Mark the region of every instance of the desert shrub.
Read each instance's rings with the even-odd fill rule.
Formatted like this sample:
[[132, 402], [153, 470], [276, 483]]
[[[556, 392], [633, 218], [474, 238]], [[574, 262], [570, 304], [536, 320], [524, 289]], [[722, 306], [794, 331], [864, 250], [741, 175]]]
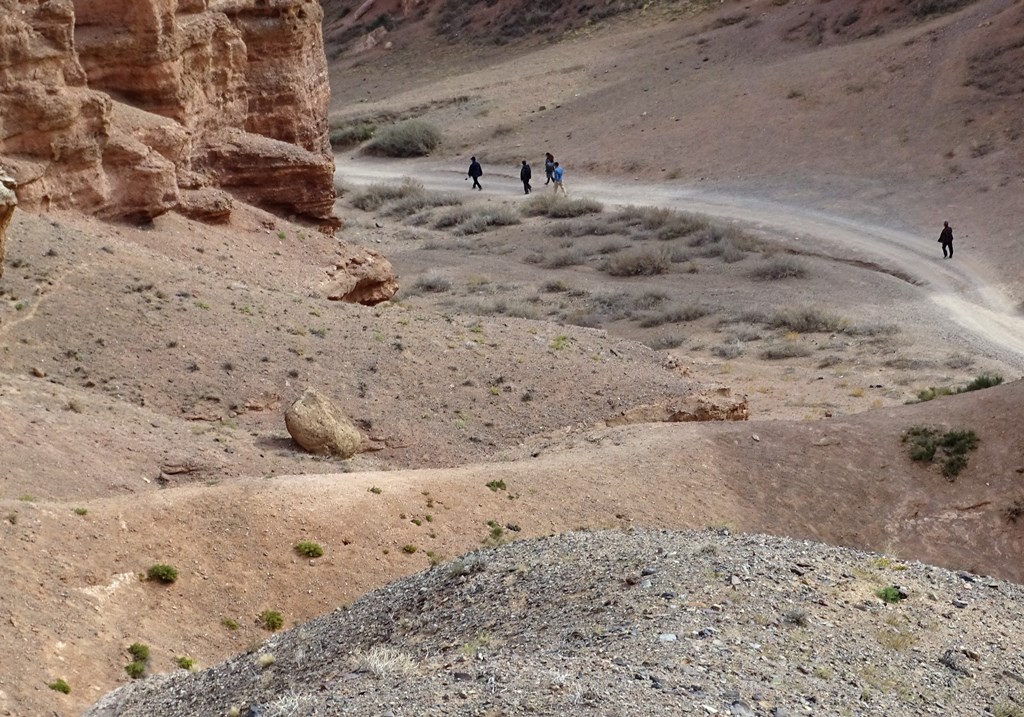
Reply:
[[784, 329], [798, 333], [811, 333], [822, 332], [827, 333], [841, 331], [847, 326], [846, 320], [814, 307], [784, 308], [767, 317], [763, 322], [773, 328]]
[[837, 365], [841, 364], [843, 360], [842, 357], [832, 354], [834, 355], [829, 355], [823, 358], [817, 365], [818, 368], [828, 368]]
[[61, 677], [46, 685], [52, 690], [65, 694], [70, 694], [71, 688], [69, 684]]
[[748, 277], [762, 281], [771, 281], [798, 278], [804, 278], [807, 274], [805, 263], [796, 258], [789, 256], [774, 256], [766, 258], [748, 272]]
[[711, 349], [712, 354], [718, 357], [726, 359], [732, 359], [737, 358], [744, 353], [744, 349], [741, 343], [735, 342], [729, 342], [731, 343], [721, 344], [716, 346]]
[[959, 393], [969, 392], [983, 389], [999, 385], [1003, 382], [1002, 376], [996, 375], [982, 374], [975, 378], [965, 386], [957, 391]]
[[746, 257], [746, 252], [739, 248], [731, 241], [722, 241], [720, 256], [723, 262], [731, 264], [732, 263], [736, 263], [742, 260]]
[[381, 212], [384, 216], [400, 218], [406, 218], [433, 208], [461, 205], [462, 199], [453, 193], [447, 192], [412, 192], [386, 204]]
[[131, 679], [138, 679], [144, 676], [146, 669], [146, 662], [132, 661], [125, 665], [125, 671]]
[[136, 642], [129, 646], [128, 651], [135, 661], [146, 661], [150, 656], [150, 648], [145, 644]]
[[641, 317], [638, 323], [643, 328], [651, 328], [671, 323], [678, 323], [692, 321], [703, 317], [711, 313], [711, 308], [698, 304], [688, 304], [686, 305], [677, 305], [660, 312], [645, 315]]
[[586, 261], [586, 254], [580, 249], [573, 249], [561, 250], [541, 259], [541, 266], [548, 269], [555, 269], [584, 264]]
[[786, 610], [782, 615], [783, 621], [789, 624], [801, 627], [805, 627], [809, 625], [810, 622], [808, 613], [805, 609], [794, 607]]
[[294, 549], [298, 554], [308, 558], [317, 558], [322, 556], [324, 551], [321, 545], [315, 542], [307, 541], [301, 541], [295, 545]]
[[618, 228], [610, 222], [598, 220], [578, 220], [576, 221], [560, 221], [549, 226], [546, 232], [549, 236], [558, 237], [603, 236], [618, 233]]
[[469, 220], [474, 214], [473, 210], [467, 207], [458, 207], [442, 213], [438, 216], [434, 218], [433, 227], [436, 229], [445, 229], [455, 227]]
[[430, 273], [422, 277], [417, 277], [414, 283], [406, 292], [407, 295], [414, 296], [417, 294], [443, 294], [444, 292], [452, 290], [452, 282], [442, 277], [436, 273]]
[[547, 293], [561, 293], [569, 290], [569, 286], [563, 281], [559, 279], [555, 279], [546, 282], [542, 285], [541, 290]]
[[706, 218], [698, 215], [680, 212], [665, 208], [644, 206], [626, 206], [612, 217], [613, 221], [623, 226], [634, 228], [643, 232], [649, 232], [661, 240], [669, 240], [688, 235], [707, 228], [710, 224]]
[[807, 346], [801, 343], [793, 342], [786, 342], [771, 345], [764, 348], [760, 353], [760, 358], [767, 360], [781, 360], [791, 358], [805, 357], [812, 353], [811, 349]]
[[906, 430], [901, 437], [901, 442], [907, 444], [910, 458], [915, 461], [931, 463], [941, 448], [942, 454], [941, 465], [942, 474], [951, 482], [967, 466], [967, 454], [977, 448], [979, 440], [974, 432], [969, 430], [952, 430], [942, 433], [937, 430], [924, 426], [916, 426]]
[[455, 227], [455, 234], [468, 235], [481, 233], [493, 227], [515, 225], [521, 222], [518, 214], [507, 208], [491, 208], [482, 210], [478, 209], [471, 212], [469, 216]]
[[596, 248], [596, 253], [600, 255], [607, 255], [619, 252], [629, 247], [629, 244], [620, 241], [613, 240], [609, 241], [606, 241]]
[[886, 603], [899, 603], [903, 598], [903, 594], [896, 586], [887, 586], [878, 590], [875, 594]]
[[372, 138], [376, 129], [376, 124], [369, 122], [359, 122], [331, 129], [329, 133], [329, 141], [333, 148], [344, 148], [353, 146], [366, 141]]
[[394, 157], [411, 157], [427, 155], [439, 145], [442, 139], [442, 133], [436, 126], [424, 121], [415, 119], [411, 119], [378, 129], [365, 149], [370, 153]]
[[603, 209], [603, 205], [595, 200], [584, 198], [568, 198], [550, 194], [535, 195], [521, 206], [521, 211], [527, 216], [546, 216], [552, 218], [572, 218], [594, 213], [600, 213]]
[[628, 277], [635, 276], [649, 276], [667, 273], [670, 269], [671, 262], [669, 253], [664, 251], [640, 250], [613, 256], [604, 266], [604, 271], [612, 276]]
[[191, 671], [195, 668], [195, 660], [188, 656], [178, 656], [175, 661], [179, 668]]
[[262, 611], [258, 617], [259, 624], [265, 629], [269, 631], [274, 632], [281, 629], [285, 623], [281, 612], [269, 609]]
[[932, 387], [920, 390], [917, 394], [917, 402], [924, 402], [929, 401], [941, 396], [953, 395], [954, 391], [948, 387]]
[[682, 345], [685, 341], [684, 337], [676, 335], [665, 335], [643, 342], [654, 351], [676, 348]]
[[375, 211], [388, 202], [402, 199], [408, 197], [423, 197], [424, 191], [422, 184], [406, 177], [400, 184], [372, 184], [354, 195], [351, 202], [354, 207], [365, 211]]
[[153, 580], [157, 580], [163, 583], [174, 583], [178, 578], [179, 574], [177, 569], [170, 565], [166, 564], [154, 564], [148, 568], [146, 574], [148, 579]]
[[407, 676], [413, 674], [417, 668], [413, 659], [406, 653], [383, 647], [376, 646], [365, 652], [355, 655], [355, 671], [367, 673], [378, 678]]

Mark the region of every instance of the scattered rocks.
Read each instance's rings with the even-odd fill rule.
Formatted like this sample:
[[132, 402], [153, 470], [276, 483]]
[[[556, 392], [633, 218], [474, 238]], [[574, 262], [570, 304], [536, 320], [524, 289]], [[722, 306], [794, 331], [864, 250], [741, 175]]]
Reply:
[[[855, 597], [876, 589], [878, 576], [895, 577], [873, 562], [878, 556], [802, 541], [715, 532], [574, 532], [546, 539], [519, 542], [486, 552], [473, 571], [440, 565], [369, 594], [352, 605], [271, 638], [261, 649], [274, 651], [276, 668], [253, 680], [252, 652], [195, 675], [181, 672], [113, 691], [85, 717], [168, 717], [184, 714], [225, 714], [235, 705], [244, 713], [251, 706], [298, 717], [383, 714], [393, 705], [423, 717], [540, 714], [618, 715], [701, 714], [743, 717], [844, 714], [853, 706], [864, 714], [978, 715], [982, 705], [1010, 707], [1024, 700], [1024, 655], [1009, 647], [1024, 644], [1023, 587], [1005, 582], [972, 602], [969, 612], [940, 616], [963, 581], [952, 572], [919, 564], [900, 566], [899, 580], [912, 595], [930, 590], [948, 597], [937, 602], [908, 600], [875, 610], [860, 611]], [[358, 657], [381, 647], [408, 656], [413, 671], [373, 674], [357, 667]], [[621, 577], [624, 563], [649, 577], [653, 590]], [[811, 619], [795, 625], [779, 618], [793, 609], [807, 612]], [[802, 577], [790, 572], [793, 565], [802, 566]], [[721, 576], [742, 576], [739, 585]]]

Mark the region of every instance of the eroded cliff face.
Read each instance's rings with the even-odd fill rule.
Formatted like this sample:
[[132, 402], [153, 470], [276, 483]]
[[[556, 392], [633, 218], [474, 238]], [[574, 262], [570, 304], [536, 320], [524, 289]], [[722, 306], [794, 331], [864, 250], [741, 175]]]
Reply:
[[76, 208], [103, 216], [146, 219], [174, 209], [202, 218], [222, 221], [231, 211], [231, 195], [272, 210], [301, 215], [333, 224], [333, 160], [325, 126], [329, 88], [320, 24], [323, 13], [317, 0], [0, 0], [0, 160], [17, 180], [23, 209]]

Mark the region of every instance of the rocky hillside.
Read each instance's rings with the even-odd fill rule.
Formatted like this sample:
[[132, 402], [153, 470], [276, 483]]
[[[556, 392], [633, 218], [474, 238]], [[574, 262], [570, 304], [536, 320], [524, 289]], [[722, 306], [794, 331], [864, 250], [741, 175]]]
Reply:
[[0, 163], [17, 180], [20, 205], [29, 210], [72, 208], [107, 217], [146, 220], [172, 210], [207, 221], [227, 221], [235, 198], [266, 208], [333, 224], [333, 163], [327, 138], [326, 113], [329, 91], [320, 25], [323, 11], [315, 0], [257, 1], [155, 0], [0, 0]]
[[85, 714], [89, 717], [176, 717], [180, 715], [505, 715], [569, 713], [579, 715], [721, 714], [738, 716], [819, 714], [1020, 715], [1024, 709], [1024, 629], [1019, 619], [1024, 593], [1019, 585], [812, 543], [719, 531], [683, 532], [571, 533], [472, 554], [380, 589], [352, 605], [289, 631], [221, 665], [193, 675], [183, 670], [130, 685], [111, 694]]

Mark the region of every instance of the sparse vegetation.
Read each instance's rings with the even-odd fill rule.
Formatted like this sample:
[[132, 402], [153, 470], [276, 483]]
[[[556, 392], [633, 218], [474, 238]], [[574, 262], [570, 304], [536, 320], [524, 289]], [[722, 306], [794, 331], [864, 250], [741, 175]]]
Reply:
[[767, 360], [779, 360], [809, 356], [812, 352], [811, 348], [802, 343], [796, 342], [780, 342], [765, 347], [759, 354], [760, 358]]
[[603, 211], [603, 205], [595, 200], [584, 198], [567, 198], [552, 194], [541, 194], [532, 197], [523, 204], [521, 210], [527, 216], [545, 216], [551, 218], [571, 218]]
[[402, 551], [407, 554], [415, 554], [418, 549], [415, 545], [407, 544], [402, 547]]
[[435, 126], [422, 120], [411, 119], [377, 129], [372, 140], [366, 146], [366, 151], [375, 154], [393, 157], [414, 157], [427, 155], [439, 146], [443, 137], [441, 131]]
[[154, 580], [168, 584], [173, 583], [179, 578], [179, 571], [174, 567], [167, 564], [154, 564], [147, 569], [146, 575], [149, 580]]
[[775, 281], [788, 279], [803, 278], [807, 276], [806, 265], [797, 258], [790, 256], [774, 256], [766, 258], [751, 269], [748, 274], [751, 278], [761, 281]]
[[59, 678], [48, 684], [49, 689], [65, 694], [70, 694], [71, 688], [69, 684], [62, 678]]
[[72, 510], [76, 515], [80, 516], [84, 516], [88, 514], [88, 509], [82, 507], [78, 507]]
[[281, 629], [284, 624], [284, 619], [282, 613], [276, 610], [267, 609], [261, 612], [258, 617], [258, 622], [261, 627], [271, 632], [275, 632]]
[[506, 485], [504, 481], [499, 479], [500, 480], [493, 480], [486, 483], [486, 487], [490, 489], [493, 492], [502, 491], [506, 490]]
[[324, 553], [322, 546], [316, 542], [306, 541], [301, 541], [295, 545], [295, 551], [300, 555], [309, 558], [320, 558]]
[[372, 184], [357, 193], [352, 197], [351, 202], [354, 207], [366, 211], [376, 211], [388, 202], [423, 197], [425, 192], [422, 184], [406, 177], [400, 184]]
[[374, 646], [365, 652], [358, 653], [354, 659], [354, 671], [367, 673], [377, 678], [409, 676], [416, 672], [416, 663], [407, 653], [392, 649], [378, 646]]
[[671, 258], [669, 253], [665, 251], [647, 250], [638, 250], [620, 254], [611, 257], [605, 264], [604, 271], [612, 276], [624, 277], [649, 276], [667, 273], [671, 268]]
[[941, 448], [942, 456], [941, 460], [942, 474], [951, 482], [967, 465], [967, 454], [977, 448], [979, 440], [975, 433], [969, 430], [953, 430], [942, 433], [935, 429], [923, 426], [916, 426], [905, 430], [900, 441], [907, 444], [910, 458], [915, 461], [929, 463], [933, 461], [937, 453]]
[[125, 665], [125, 671], [131, 679], [138, 679], [144, 677], [146, 670], [146, 665], [144, 662], [136, 661], [132, 661]]
[[329, 140], [333, 148], [338, 149], [350, 147], [366, 141], [372, 138], [376, 130], [376, 124], [369, 122], [357, 122], [340, 127], [332, 128], [329, 133]]
[[176, 663], [179, 668], [184, 669], [189, 671], [193, 671], [195, 667], [195, 660], [188, 656], [178, 656], [176, 659]]
[[224, 627], [231, 631], [237, 631], [240, 626], [236, 620], [232, 618], [226, 617], [220, 622]]
[[968, 383], [967, 385], [957, 391], [957, 393], [969, 392], [993, 387], [999, 385], [1003, 382], [1003, 376], [986, 374], [981, 374]]
[[899, 603], [903, 598], [903, 594], [896, 586], [885, 586], [874, 593], [885, 603]]

